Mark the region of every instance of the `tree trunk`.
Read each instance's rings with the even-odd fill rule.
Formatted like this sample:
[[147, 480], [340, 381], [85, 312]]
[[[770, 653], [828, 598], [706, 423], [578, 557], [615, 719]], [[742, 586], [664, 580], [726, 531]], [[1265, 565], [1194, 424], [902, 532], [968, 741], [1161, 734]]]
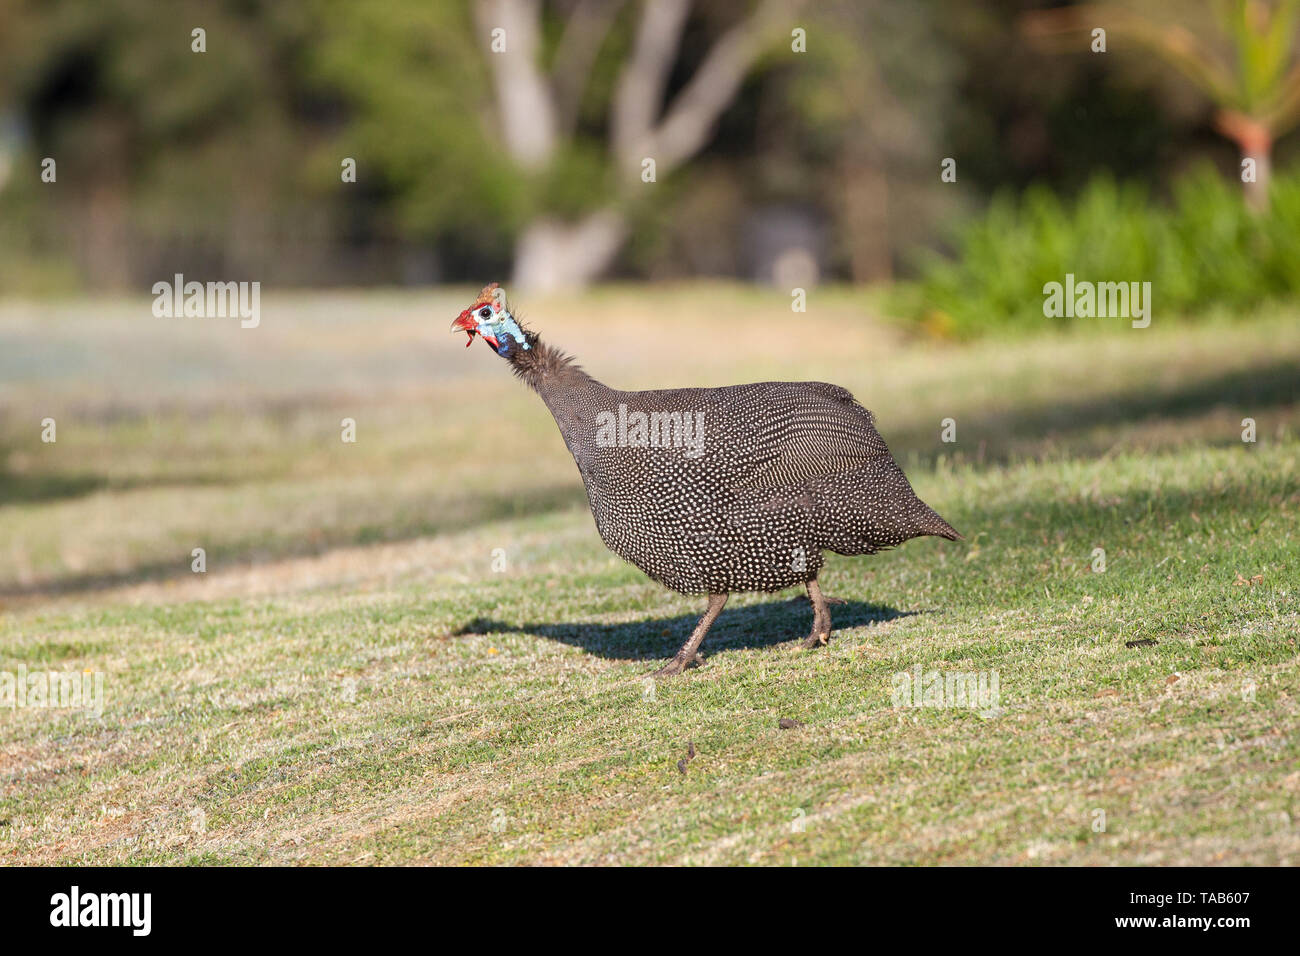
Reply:
[[1243, 158], [1252, 158], [1255, 162], [1255, 181], [1243, 183], [1247, 207], [1258, 213], [1268, 212], [1269, 204], [1269, 193], [1271, 177], [1271, 145], [1261, 144], [1249, 153], [1243, 153]]
[[889, 224], [889, 184], [876, 152], [851, 146], [840, 167], [841, 193], [845, 211], [844, 218], [849, 248], [851, 277], [856, 284], [892, 279], [892, 251]]
[[614, 209], [605, 209], [589, 215], [578, 222], [572, 223], [546, 218], [532, 222], [524, 230], [516, 244], [513, 285], [521, 291], [546, 293], [585, 286], [602, 274], [611, 265], [627, 234], [627, 225], [623, 215]]
[[[653, 156], [660, 178], [697, 154], [706, 144], [721, 115], [730, 104], [757, 60], [787, 30], [789, 17], [805, 0], [764, 0], [753, 13], [725, 32], [712, 46], [690, 80], [664, 109], [663, 100], [690, 12], [691, 0], [654, 0], [643, 5], [630, 59], [625, 62], [616, 86], [610, 113], [611, 160], [623, 171], [622, 190], [639, 189], [641, 162]], [[554, 80], [542, 71], [540, 53], [543, 35], [540, 0], [478, 0], [474, 7], [479, 30], [486, 35], [500, 27], [510, 45], [508, 54], [489, 56], [495, 82], [497, 107], [509, 156], [523, 169], [538, 172], [549, 168], [565, 134], [572, 129], [585, 83], [567, 71], [588, 71], [618, 11], [598, 7], [609, 0], [570, 4], [570, 16], [560, 40], [564, 60], [554, 68]], [[626, 216], [615, 203], [574, 223], [543, 217], [529, 224], [516, 242], [513, 284], [526, 291], [545, 292], [588, 285], [611, 265], [629, 230]]]
[[1246, 159], [1254, 160], [1254, 179], [1249, 181], [1243, 180], [1244, 196], [1247, 207], [1257, 213], [1265, 213], [1269, 207], [1269, 193], [1271, 177], [1271, 155], [1273, 143], [1273, 134], [1266, 124], [1256, 119], [1232, 110], [1223, 110], [1216, 117], [1216, 128], [1236, 144], [1243, 164], [1237, 171], [1240, 176]]

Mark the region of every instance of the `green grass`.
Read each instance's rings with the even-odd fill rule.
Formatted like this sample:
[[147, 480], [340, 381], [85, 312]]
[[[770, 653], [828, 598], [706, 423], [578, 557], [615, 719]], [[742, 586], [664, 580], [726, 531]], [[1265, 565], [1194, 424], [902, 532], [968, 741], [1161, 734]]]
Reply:
[[[1244, 324], [1200, 324], [943, 348], [907, 340], [864, 317], [854, 295], [828, 291], [792, 326], [785, 297], [713, 286], [660, 290], [601, 289], [572, 307], [542, 302], [528, 315], [605, 381], [630, 387], [812, 377], [842, 382], [878, 413], [882, 431], [922, 495], [967, 536], [963, 543], [925, 539], [868, 559], [830, 556], [822, 578], [838, 628], [826, 649], [799, 650], [812, 615], [795, 594], [734, 596], [705, 645], [706, 665], [657, 685], [646, 677], [685, 638], [703, 601], [666, 592], [603, 549], [571, 463], [543, 408], [480, 346], [467, 352], [443, 332], [464, 295], [299, 297], [268, 303], [258, 332], [150, 323], [147, 301], [0, 309], [0, 353], [12, 357], [0, 431], [0, 668], [104, 673], [104, 716], [40, 709], [0, 710], [0, 861], [26, 863], [1283, 863], [1300, 859], [1300, 665], [1300, 321], [1281, 309]], [[999, 710], [896, 706], [896, 674], [922, 672], [997, 674]], [[340, 418], [358, 419], [358, 444], [339, 442]], [[59, 420], [57, 444], [39, 443], [39, 420]], [[190, 573], [191, 548], [207, 548], [208, 573]], [[1240, 441], [1242, 418], [1256, 419], [1258, 442]], [[957, 443], [938, 440], [945, 417], [957, 421]]]

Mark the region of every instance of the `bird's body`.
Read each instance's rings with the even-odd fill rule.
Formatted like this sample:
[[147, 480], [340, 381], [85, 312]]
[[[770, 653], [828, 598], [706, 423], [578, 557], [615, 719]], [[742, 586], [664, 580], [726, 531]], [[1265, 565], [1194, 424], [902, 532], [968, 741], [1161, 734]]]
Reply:
[[848, 555], [871, 553], [921, 534], [954, 532], [917, 498], [874, 427], [871, 417], [844, 389], [823, 383], [771, 382], [737, 386], [626, 392], [608, 388], [576, 371], [586, 382], [563, 381], [559, 401], [542, 391], [582, 477], [597, 529], [610, 549], [665, 586], [685, 593], [781, 590], [816, 578], [825, 550]]
[[[597, 382], [565, 356], [514, 324], [522, 342], [511, 331], [480, 325], [475, 326], [546, 403], [580, 472], [597, 528], [607, 547], [660, 583], [679, 592], [711, 594], [710, 610], [666, 673], [677, 673], [694, 658], [696, 648], [731, 591], [774, 591], [806, 584], [815, 607], [814, 637], [822, 644], [829, 632], [829, 615], [816, 584], [824, 550], [849, 555], [873, 553], [925, 534], [957, 539], [957, 532], [917, 497], [877, 431], [871, 415], [843, 387], [817, 382], [770, 382], [714, 388], [620, 391]], [[455, 326], [468, 332], [466, 316], [503, 299], [489, 286]]]

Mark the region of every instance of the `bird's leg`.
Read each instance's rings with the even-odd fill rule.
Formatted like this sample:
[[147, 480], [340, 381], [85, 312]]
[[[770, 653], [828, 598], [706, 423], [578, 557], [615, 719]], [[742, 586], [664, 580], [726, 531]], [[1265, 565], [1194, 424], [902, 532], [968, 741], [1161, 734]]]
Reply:
[[697, 652], [708, 631], [722, 610], [728, 598], [728, 593], [709, 594], [708, 607], [689, 638], [669, 663], [655, 673], [655, 677], [665, 677], [679, 674], [692, 662], [701, 660]]
[[814, 648], [827, 643], [831, 632], [831, 619], [826, 599], [822, 594], [816, 578], [807, 581], [807, 588], [809, 600], [813, 607], [814, 613], [812, 632], [803, 643], [804, 648]]
[[[841, 605], [847, 605], [848, 601], [845, 599], [827, 595], [823, 595], [825, 602], [828, 606]], [[803, 600], [807, 601], [811, 604], [811, 600], [807, 594], [801, 597], [797, 597], [791, 600]]]

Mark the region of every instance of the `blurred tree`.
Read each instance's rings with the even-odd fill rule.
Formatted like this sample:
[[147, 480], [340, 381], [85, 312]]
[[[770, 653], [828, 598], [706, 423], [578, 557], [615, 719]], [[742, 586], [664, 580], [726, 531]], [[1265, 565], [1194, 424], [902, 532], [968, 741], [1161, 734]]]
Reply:
[[1273, 146], [1276, 140], [1300, 122], [1300, 65], [1297, 31], [1300, 0], [1214, 0], [1212, 28], [1198, 35], [1182, 24], [1157, 21], [1126, 8], [1100, 2], [1027, 13], [1021, 22], [1028, 35], [1045, 43], [1068, 36], [1075, 45], [1080, 35], [1099, 27], [1157, 57], [1187, 78], [1215, 105], [1215, 128], [1237, 146], [1241, 159], [1254, 162], [1254, 176], [1244, 180], [1246, 200], [1255, 209], [1267, 209]]
[[342, 89], [357, 107], [357, 123], [347, 138], [384, 169], [404, 197], [406, 221], [432, 227], [454, 210], [465, 225], [458, 231], [470, 245], [495, 244], [514, 236], [514, 284], [534, 290], [587, 283], [607, 270], [626, 238], [633, 208], [650, 196], [646, 160], [652, 160], [655, 182], [669, 176], [703, 150], [720, 118], [762, 57], [791, 38], [792, 12], [803, 0], [760, 0], [751, 10], [731, 4], [712, 5], [700, 27], [716, 29], [689, 77], [674, 87], [692, 7], [690, 0], [655, 0], [632, 5], [619, 0], [572, 0], [545, 5], [538, 0], [473, 0], [468, 8], [403, 0], [382, 5], [319, 0], [321, 41], [316, 59], [322, 76]]
[[940, 159], [954, 154], [946, 126], [957, 105], [952, 94], [957, 57], [938, 29], [944, 13], [930, 4], [861, 3], [856, 0], [824, 0], [808, 10], [814, 54], [783, 70], [781, 89], [785, 95], [778, 121], [765, 124], [761, 155], [768, 158], [794, 152], [802, 162], [782, 175], [795, 196], [799, 182], [813, 185], [810, 195], [832, 218], [836, 270], [860, 283], [892, 278], [902, 249], [925, 240], [935, 221], [951, 215], [962, 190], [939, 181]]

